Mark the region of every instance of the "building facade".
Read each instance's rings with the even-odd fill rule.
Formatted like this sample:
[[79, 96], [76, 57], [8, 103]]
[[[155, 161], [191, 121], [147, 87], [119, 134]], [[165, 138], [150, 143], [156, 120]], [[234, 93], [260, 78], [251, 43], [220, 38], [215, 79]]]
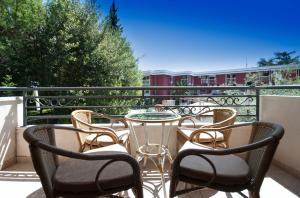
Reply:
[[[283, 78], [293, 80], [298, 79], [300, 75], [300, 65], [294, 64], [290, 65], [269, 66], [261, 67], [257, 67], [237, 69], [224, 70], [205, 72], [173, 72], [165, 70], [158, 70], [144, 71], [144, 86], [235, 86], [252, 85], [250, 84], [259, 85], [275, 85], [275, 78], [279, 78], [274, 74], [280, 72], [280, 78]], [[155, 91], [149, 91], [144, 94], [151, 95], [169, 95], [171, 91], [167, 90], [159, 90]]]

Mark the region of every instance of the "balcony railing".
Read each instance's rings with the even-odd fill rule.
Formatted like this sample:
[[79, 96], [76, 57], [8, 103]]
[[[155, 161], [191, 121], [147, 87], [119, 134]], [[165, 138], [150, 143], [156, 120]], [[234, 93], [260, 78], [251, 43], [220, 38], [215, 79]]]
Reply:
[[[164, 86], [160, 87], [148, 86], [146, 87], [39, 87], [35, 88], [19, 87], [0, 87], [0, 96], [14, 95], [23, 97], [23, 124], [50, 123], [62, 123], [69, 122], [71, 112], [76, 109], [89, 109], [100, 112], [105, 112], [117, 116], [121, 116], [127, 114], [129, 110], [136, 109], [148, 109], [155, 108], [155, 105], [162, 103], [162, 100], [174, 100], [176, 105], [169, 105], [163, 106], [164, 109], [173, 111], [182, 115], [196, 114], [209, 108], [218, 107], [234, 107], [238, 112], [238, 118], [241, 121], [254, 121], [259, 119], [259, 97], [262, 90], [300, 90], [300, 86], [262, 86], [260, 87], [236, 86]], [[145, 93], [149, 90], [162, 90], [158, 93], [171, 93], [166, 95], [149, 95]], [[184, 104], [179, 102], [185, 100]]]
[[225, 83], [226, 81], [226, 85], [232, 85], [236, 84], [236, 78], [234, 77], [230, 78], [226, 78], [226, 79]]

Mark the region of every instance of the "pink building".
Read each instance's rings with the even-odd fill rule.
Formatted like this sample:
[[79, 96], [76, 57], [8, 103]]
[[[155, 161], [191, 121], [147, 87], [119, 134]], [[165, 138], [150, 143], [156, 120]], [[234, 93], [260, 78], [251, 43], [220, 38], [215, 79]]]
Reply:
[[[282, 77], [288, 79], [294, 79], [299, 78], [300, 74], [300, 65], [282, 65], [278, 66], [274, 66], [258, 67], [235, 69], [214, 71], [204, 72], [174, 72], [163, 70], [144, 71], [144, 86], [241, 86], [246, 85], [246, 74], [256, 74], [258, 82], [262, 84], [267, 84], [272, 85], [274, 81], [272, 73], [278, 71], [282, 71]], [[151, 95], [169, 95], [171, 91], [167, 90], [158, 90], [153, 92], [152, 90]], [[147, 93], [150, 94], [150, 92]]]

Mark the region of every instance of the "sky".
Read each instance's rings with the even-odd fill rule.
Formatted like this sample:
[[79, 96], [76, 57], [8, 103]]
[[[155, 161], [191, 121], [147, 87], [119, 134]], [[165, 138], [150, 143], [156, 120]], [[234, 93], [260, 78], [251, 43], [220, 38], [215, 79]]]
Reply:
[[[296, 50], [300, 55], [300, 0], [115, 0], [118, 11], [120, 22], [124, 30], [123, 34], [131, 44], [135, 56], [138, 60], [139, 70], [153, 70], [188, 71], [198, 72], [228, 69], [234, 69], [257, 66], [257, 61], [261, 58], [269, 58], [273, 57], [273, 53], [279, 51], [291, 51]], [[98, 0], [103, 15], [107, 14], [113, 0]]]

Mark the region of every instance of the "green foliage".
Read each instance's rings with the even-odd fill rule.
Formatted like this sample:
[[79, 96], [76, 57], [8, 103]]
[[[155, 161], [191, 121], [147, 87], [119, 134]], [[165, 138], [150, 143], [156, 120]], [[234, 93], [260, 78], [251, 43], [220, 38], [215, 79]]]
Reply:
[[106, 19], [105, 28], [109, 29], [111, 31], [116, 31], [122, 33], [123, 29], [119, 22], [119, 19], [117, 15], [117, 8], [116, 8], [114, 0], [113, 0], [109, 13], [108, 17]]
[[297, 52], [295, 51], [288, 52], [284, 51], [282, 52], [275, 52], [274, 54], [274, 58], [271, 58], [267, 60], [265, 58], [261, 58], [257, 63], [259, 67], [267, 66], [280, 65], [286, 65], [294, 63], [300, 63], [299, 58], [300, 56], [293, 56], [295, 57], [291, 56]]
[[3, 79], [5, 80], [2, 82], [1, 81], [1, 86], [8, 87], [14, 87], [15, 85], [14, 81], [13, 83], [12, 81], [12, 77], [10, 75], [6, 75], [6, 77], [5, 75]]
[[[99, 14], [96, 13], [95, 2], [91, 0], [84, 3], [78, 0], [52, 0], [46, 5], [42, 5], [43, 0], [7, 1], [1, 3], [1, 17], [0, 24], [1, 32], [0, 55], [0, 60], [3, 66], [0, 71], [1, 76], [10, 75], [17, 86], [29, 86], [32, 81], [38, 81], [41, 86], [136, 86], [141, 84], [141, 75], [137, 68], [137, 64], [130, 46], [126, 39], [121, 34], [121, 28], [114, 3], [113, 3], [108, 20], [103, 23], [103, 27], [111, 27], [115, 26], [115, 28], [100, 28]], [[0, 83], [4, 80], [0, 78]]]
[[[189, 90], [181, 89], [175, 89], [177, 90], [173, 90], [172, 93], [174, 95], [190, 95], [190, 94]], [[176, 86], [182, 87], [187, 86], [187, 81], [176, 81]]]
[[[142, 73], [138, 71], [137, 62], [133, 55], [132, 51], [129, 44], [123, 36], [122, 38], [121, 32], [115, 30], [110, 32], [107, 28], [102, 30], [101, 35], [102, 40], [98, 47], [94, 52], [91, 61], [94, 68], [91, 70], [96, 74], [94, 79], [90, 79], [92, 84], [99, 83], [103, 86], [141, 86]], [[113, 106], [117, 105], [128, 106], [138, 103], [136, 100], [113, 99], [109, 100], [97, 101], [98, 105], [103, 105], [103, 103]], [[122, 94], [129, 95], [134, 95], [141, 94], [137, 91], [126, 91], [126, 93], [123, 91], [107, 91], [102, 95], [118, 95]], [[125, 108], [121, 110], [115, 109], [113, 114], [120, 114], [127, 113], [127, 109]]]
[[[104, 21], [100, 21], [100, 14], [96, 6], [95, 0], [51, 0], [47, 1], [41, 0], [1, 0], [0, 6], [0, 83], [7, 85], [8, 82], [18, 86], [30, 86], [32, 81], [37, 81], [42, 86], [137, 86], [141, 85], [142, 75], [137, 66], [137, 61], [134, 57], [131, 47], [126, 38], [122, 36], [122, 28], [118, 19], [116, 6], [113, 2], [109, 15]], [[79, 101], [79, 104], [92, 104], [96, 103], [106, 105], [134, 105], [137, 101], [131, 100], [117, 99], [119, 100], [87, 101]], [[115, 95], [120, 94], [133, 95], [140, 94], [135, 91], [130, 92], [114, 91], [110, 91], [100, 94]], [[81, 94], [91, 95], [96, 93], [86, 92]], [[81, 93], [72, 92], [71, 95], [76, 95]]]
[[257, 63], [259, 67], [268, 66], [273, 66], [274, 65], [273, 60], [274, 59], [270, 59], [266, 60], [265, 58], [261, 58]]
[[[15, 85], [16, 84], [12, 82], [12, 77], [9, 75], [7, 75], [3, 77], [4, 81], [2, 83], [1, 81], [1, 86], [8, 87], [14, 87]], [[4, 91], [2, 94], [6, 96], [13, 96], [15, 93], [12, 91]]]
[[[285, 70], [276, 70], [278, 71], [273, 71], [271, 76], [272, 82], [272, 84], [277, 85], [299, 85], [300, 83], [300, 79], [295, 79], [291, 76], [293, 71]], [[300, 96], [300, 90], [296, 89], [262, 89], [260, 94], [263, 95], [277, 95], [296, 96]], [[252, 73], [246, 75], [246, 81], [248, 85], [259, 86], [266, 85], [259, 81], [259, 73]]]
[[46, 38], [48, 47], [44, 57], [47, 60], [45, 69], [50, 70], [51, 74], [51, 79], [47, 79], [51, 86], [97, 86], [97, 84], [90, 85], [88, 81], [93, 76], [90, 72], [93, 67], [91, 64], [91, 59], [100, 42], [100, 30], [98, 23], [97, 15], [88, 9], [77, 1], [67, 1], [55, 0], [50, 3], [47, 14], [45, 30], [43, 37]]
[[[299, 84], [299, 79], [294, 79], [292, 70], [279, 70], [275, 71], [272, 71], [270, 79], [271, 79], [273, 85], [288, 85]], [[251, 86], [257, 86], [268, 85], [270, 84], [265, 84], [258, 78], [263, 75], [262, 74], [261, 72], [258, 72], [254, 73], [250, 73], [246, 74], [246, 80], [245, 78], [246, 84], [246, 85]]]
[[19, 83], [23, 80], [25, 80], [27, 75], [36, 61], [36, 54], [32, 53], [32, 49], [36, 44], [35, 39], [36, 41], [35, 33], [44, 23], [44, 18], [45, 10], [42, 3], [42, 0], [24, 0], [20, 1], [8, 0], [2, 0], [0, 3], [0, 66], [1, 64], [0, 73], [0, 82], [3, 82], [6, 75], [10, 75], [12, 77], [12, 81], [19, 85], [24, 85], [24, 83]]
[[256, 73], [247, 73], [246, 76], [245, 81], [247, 86], [258, 86], [259, 81], [258, 78], [258, 74]]
[[277, 65], [284, 65], [294, 63], [299, 63], [299, 56], [292, 57], [292, 55], [296, 53], [296, 51], [294, 51], [288, 52], [284, 51], [282, 52], [276, 52], [274, 53], [275, 57], [274, 59], [275, 59]]

